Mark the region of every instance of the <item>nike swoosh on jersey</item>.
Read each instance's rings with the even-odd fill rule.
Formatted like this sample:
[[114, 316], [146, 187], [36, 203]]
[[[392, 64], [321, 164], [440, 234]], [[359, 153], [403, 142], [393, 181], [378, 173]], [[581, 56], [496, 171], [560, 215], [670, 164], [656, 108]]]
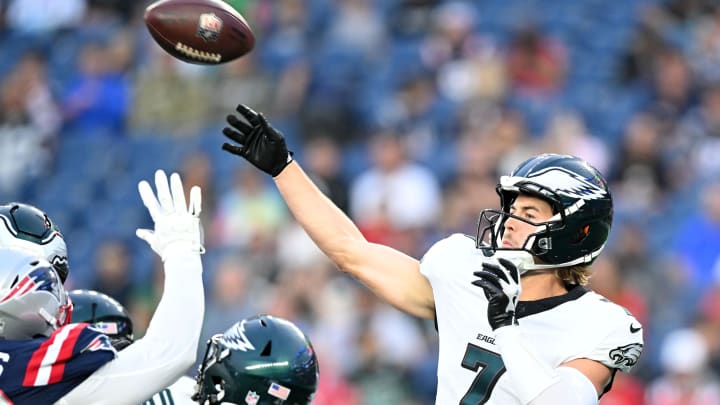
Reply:
[[630, 331], [631, 333], [635, 333], [641, 330], [642, 328], [642, 326], [635, 327], [634, 324], [631, 324], [630, 327]]

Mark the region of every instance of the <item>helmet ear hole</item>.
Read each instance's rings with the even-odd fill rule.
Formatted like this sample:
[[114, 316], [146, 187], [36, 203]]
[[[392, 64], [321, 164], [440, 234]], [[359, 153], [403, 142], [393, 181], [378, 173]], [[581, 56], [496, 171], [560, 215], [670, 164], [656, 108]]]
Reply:
[[272, 341], [268, 341], [268, 342], [265, 346], [262, 352], [261, 351], [261, 356], [266, 357], [266, 356], [270, 356], [272, 351]]

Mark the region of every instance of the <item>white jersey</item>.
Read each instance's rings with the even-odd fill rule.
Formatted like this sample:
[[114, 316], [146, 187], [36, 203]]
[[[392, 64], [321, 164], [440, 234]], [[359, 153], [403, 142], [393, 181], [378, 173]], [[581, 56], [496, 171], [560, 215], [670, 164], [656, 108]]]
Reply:
[[[494, 333], [487, 320], [487, 301], [481, 288], [471, 284], [485, 257], [476, 247], [473, 239], [465, 235], [455, 234], [435, 244], [426, 254], [421, 263], [421, 273], [429, 279], [433, 290], [439, 337], [439, 351], [437, 404], [487, 404], [500, 405], [523, 404], [514, 393], [513, 387], [505, 374], [505, 367], [494, 341]], [[529, 302], [520, 302], [517, 309], [519, 326], [524, 340], [539, 360], [554, 368], [573, 359], [586, 358], [600, 362], [612, 369], [627, 371], [636, 363], [642, 350], [643, 340], [640, 323], [622, 307], [583, 287], [575, 287], [565, 295]]]
[[196, 383], [195, 379], [185, 376], [183, 376], [170, 386], [153, 395], [150, 399], [144, 402], [143, 405], [188, 405], [193, 404], [198, 405], [191, 398], [195, 391], [195, 387]]

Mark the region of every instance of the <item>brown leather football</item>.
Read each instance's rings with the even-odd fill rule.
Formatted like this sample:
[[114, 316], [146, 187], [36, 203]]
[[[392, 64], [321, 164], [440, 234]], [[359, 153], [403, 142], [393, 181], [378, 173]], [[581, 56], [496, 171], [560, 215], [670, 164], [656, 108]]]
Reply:
[[255, 43], [255, 36], [243, 16], [233, 7], [221, 0], [160, 0], [149, 5], [145, 10], [144, 19], [147, 27], [152, 36], [161, 47], [177, 58], [190, 63], [211, 65], [223, 63], [239, 58], [252, 50]]

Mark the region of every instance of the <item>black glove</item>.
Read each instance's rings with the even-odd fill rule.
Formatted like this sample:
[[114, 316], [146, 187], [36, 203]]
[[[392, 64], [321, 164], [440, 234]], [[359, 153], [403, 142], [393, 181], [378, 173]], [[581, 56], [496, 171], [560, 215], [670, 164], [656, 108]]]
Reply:
[[263, 114], [256, 112], [245, 105], [239, 104], [236, 109], [249, 125], [234, 115], [227, 115], [227, 121], [230, 126], [223, 129], [223, 134], [241, 146], [228, 143], [222, 144], [222, 149], [244, 158], [258, 168], [274, 177], [280, 174], [285, 167], [292, 161], [292, 152], [288, 151], [283, 135], [269, 124]]
[[518, 323], [515, 317], [515, 311], [521, 289], [519, 282], [519, 272], [516, 265], [504, 258], [499, 258], [499, 264], [492, 262], [483, 262], [482, 266], [483, 270], [472, 273], [479, 278], [471, 284], [481, 287], [489, 303], [487, 311], [487, 315], [490, 326], [495, 330], [504, 326], [517, 325]]

